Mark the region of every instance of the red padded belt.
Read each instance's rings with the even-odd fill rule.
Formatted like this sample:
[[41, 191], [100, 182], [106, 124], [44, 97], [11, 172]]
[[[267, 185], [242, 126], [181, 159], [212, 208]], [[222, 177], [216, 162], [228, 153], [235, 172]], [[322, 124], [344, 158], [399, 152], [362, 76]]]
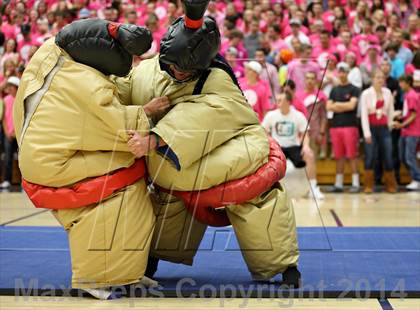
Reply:
[[70, 187], [64, 187], [60, 188], [48, 187], [31, 183], [24, 180], [22, 182], [22, 187], [28, 195], [30, 199], [37, 208], [58, 209], [64, 209], [84, 207], [92, 204], [96, 204], [110, 196], [116, 191], [132, 184], [146, 175], [146, 169], [144, 159], [135, 160], [134, 164], [127, 168], [120, 169], [111, 174], [105, 175], [84, 181], [79, 182]]
[[[174, 191], [169, 193], [183, 200], [187, 208], [194, 216], [198, 220], [211, 226], [224, 226], [231, 225], [224, 210], [215, 210], [215, 208], [223, 207], [229, 205], [243, 203], [257, 197], [272, 187], [272, 185], [284, 177], [286, 170], [286, 159], [280, 147], [274, 139], [269, 138], [270, 153], [267, 163], [263, 165], [253, 174], [240, 179], [230, 181], [203, 191]], [[165, 188], [161, 190], [168, 192]]]

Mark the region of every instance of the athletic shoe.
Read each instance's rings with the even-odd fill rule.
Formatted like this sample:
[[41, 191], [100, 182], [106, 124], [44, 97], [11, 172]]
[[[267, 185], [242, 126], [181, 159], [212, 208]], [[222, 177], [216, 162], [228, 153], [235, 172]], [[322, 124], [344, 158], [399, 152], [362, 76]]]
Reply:
[[111, 290], [107, 288], [99, 288], [95, 289], [85, 288], [86, 289], [82, 289], [87, 292], [94, 297], [101, 300], [111, 300], [121, 298], [121, 293], [119, 292], [114, 292]]
[[316, 187], [312, 189], [312, 192], [310, 189], [306, 195], [306, 198], [315, 198], [317, 200], [321, 200], [325, 199], [325, 197], [323, 193], [321, 191], [319, 187], [320, 186], [316, 186]]
[[406, 186], [406, 189], [409, 190], [420, 190], [420, 182], [413, 180], [411, 183]]
[[283, 280], [281, 283], [282, 287], [284, 285], [288, 287], [289, 288], [296, 289], [300, 287], [301, 285], [301, 274], [297, 268], [298, 267], [293, 266], [289, 266], [282, 274]]
[[349, 190], [349, 193], [359, 193], [360, 191], [360, 187], [352, 186], [351, 186]]
[[333, 188], [329, 191], [332, 193], [343, 193], [344, 189], [343, 191], [343, 187], [341, 187], [333, 186]]
[[0, 189], [9, 189], [11, 186], [10, 182], [8, 181], [3, 181], [0, 185]]

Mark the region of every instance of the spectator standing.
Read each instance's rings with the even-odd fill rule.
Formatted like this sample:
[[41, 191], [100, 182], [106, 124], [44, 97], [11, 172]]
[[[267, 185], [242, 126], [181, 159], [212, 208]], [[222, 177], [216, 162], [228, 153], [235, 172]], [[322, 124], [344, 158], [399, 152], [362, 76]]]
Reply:
[[296, 83], [296, 90], [300, 91], [304, 90], [305, 84], [305, 74], [308, 72], [316, 72], [317, 76], [317, 80], [320, 80], [320, 69], [319, 64], [311, 59], [311, 45], [302, 44], [300, 52], [300, 57], [302, 58], [297, 58], [291, 61], [288, 65], [288, 78], [292, 80]]
[[360, 101], [361, 109], [361, 119], [363, 132], [365, 143], [365, 158], [364, 193], [372, 193], [374, 186], [374, 175], [373, 170], [378, 159], [378, 152], [381, 153], [385, 169], [384, 176], [385, 188], [388, 193], [396, 193], [397, 187], [393, 170], [392, 147], [392, 140], [390, 130], [392, 128], [394, 112], [394, 99], [390, 90], [385, 87], [385, 76], [382, 71], [378, 70], [373, 73], [372, 80], [372, 86], [367, 89], [362, 93]]
[[350, 69], [350, 71], [348, 77], [349, 82], [356, 87], [360, 89], [362, 89], [363, 85], [362, 73], [361, 72], [357, 65], [357, 58], [356, 54], [350, 51], [345, 55], [345, 62], [349, 65]]
[[235, 47], [231, 46], [227, 50], [225, 54], [226, 59], [229, 64], [231, 67], [237, 79], [239, 79], [244, 77], [244, 68], [241, 64], [242, 62], [237, 61], [238, 51]]
[[245, 35], [244, 40], [244, 44], [249, 58], [254, 58], [256, 50], [258, 50], [261, 46], [261, 42], [263, 38], [263, 36], [259, 30], [259, 23], [258, 19], [253, 19], [251, 23], [250, 32], [249, 34]]
[[405, 66], [404, 62], [398, 55], [398, 45], [395, 43], [390, 43], [386, 48], [386, 50], [387, 56], [391, 64], [391, 71], [390, 76], [397, 80], [404, 74], [405, 70]]
[[403, 45], [404, 41], [404, 35], [401, 29], [398, 29], [393, 32], [392, 37], [392, 43], [395, 43], [398, 49], [397, 50], [397, 58], [401, 59], [403, 61], [404, 65], [407, 65], [411, 63], [413, 59], [413, 52], [408, 48]]
[[381, 56], [380, 58], [381, 51], [380, 47], [377, 45], [370, 45], [367, 50], [367, 54], [362, 63], [360, 66], [361, 74], [362, 72], [363, 88], [365, 88], [370, 87], [372, 83], [371, 77], [372, 77], [373, 72], [379, 69], [381, 61]]
[[262, 67], [262, 72], [259, 78], [267, 82], [270, 87], [270, 101], [273, 107], [275, 106], [276, 98], [280, 93], [280, 86], [278, 78], [278, 71], [276, 67], [272, 64], [266, 61], [267, 54], [265, 49], [257, 49], [255, 56], [256, 61], [258, 61]]
[[[402, 108], [403, 107], [402, 92], [398, 80], [397, 80], [390, 76], [391, 68], [391, 64], [388, 59], [384, 59], [381, 64], [381, 70], [385, 76], [386, 82], [386, 86], [391, 92], [393, 96], [394, 100], [394, 114], [397, 113], [401, 114]], [[393, 167], [397, 183], [400, 183], [400, 167], [399, 148], [398, 150], [400, 134], [400, 129], [393, 128], [391, 132], [392, 142], [392, 149]], [[378, 153], [378, 161], [375, 168], [375, 183], [380, 185], [381, 181], [383, 172], [382, 161], [382, 153]]]
[[257, 114], [260, 121], [262, 121], [267, 111], [269, 111], [271, 107], [269, 99], [270, 90], [268, 84], [264, 81], [259, 78], [261, 74], [263, 69], [261, 65], [256, 61], [251, 61], [245, 64], [245, 77], [239, 80], [239, 83], [248, 102], [252, 106], [254, 110]]
[[5, 137], [4, 138], [5, 157], [3, 181], [0, 185], [0, 190], [9, 190], [11, 185], [14, 153], [17, 151], [17, 145], [14, 128], [13, 121], [13, 105], [17, 91], [20, 81], [16, 76], [12, 76], [7, 79], [6, 90], [7, 95], [4, 99], [4, 115], [2, 123], [3, 128]]
[[416, 150], [420, 137], [420, 98], [418, 93], [412, 88], [413, 84], [413, 77], [409, 76], [402, 76], [399, 80], [400, 86], [404, 93], [404, 97], [402, 117], [399, 121], [394, 123], [394, 127], [401, 130], [401, 137], [399, 142], [400, 158], [407, 167], [410, 173], [412, 180], [412, 182], [405, 187], [409, 190], [420, 190], [420, 171], [416, 156]]
[[317, 86], [318, 84], [315, 72], [307, 72], [305, 76], [305, 89], [302, 91], [297, 93], [296, 98], [303, 103], [307, 110], [307, 116], [309, 123], [309, 138], [310, 146], [315, 155], [316, 159], [321, 149], [326, 142], [327, 119], [326, 116], [326, 104], [327, 98], [323, 91], [319, 90]]
[[294, 18], [290, 20], [290, 25], [292, 33], [288, 36], [286, 37], [285, 42], [290, 49], [293, 49], [292, 42], [291, 42], [293, 38], [297, 38], [301, 43], [301, 44], [305, 44], [310, 45], [311, 43], [307, 35], [302, 31], [301, 30], [301, 26], [302, 24], [300, 20], [296, 18]]
[[356, 194], [360, 189], [360, 184], [357, 163], [359, 139], [357, 112], [357, 106], [360, 90], [348, 82], [348, 74], [350, 69], [347, 64], [342, 62], [337, 65], [338, 71], [339, 85], [333, 88], [327, 102], [327, 110], [333, 112], [333, 116], [331, 120], [330, 131], [330, 135], [334, 154], [336, 161], [336, 178], [333, 192], [343, 192], [344, 170], [346, 158], [349, 160], [352, 173], [352, 186], [349, 191]]
[[323, 30], [320, 35], [320, 44], [313, 49], [313, 54], [312, 54], [316, 59], [318, 63], [321, 68], [325, 68], [327, 64], [329, 56], [338, 53], [338, 51], [336, 47], [332, 45], [330, 37], [330, 33], [326, 30]]

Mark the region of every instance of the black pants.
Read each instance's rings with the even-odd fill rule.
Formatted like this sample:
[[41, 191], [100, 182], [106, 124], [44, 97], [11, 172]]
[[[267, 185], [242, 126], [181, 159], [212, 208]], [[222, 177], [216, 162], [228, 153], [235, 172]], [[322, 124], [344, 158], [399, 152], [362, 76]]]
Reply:
[[4, 138], [5, 162], [4, 160], [4, 181], [8, 181], [11, 183], [12, 178], [13, 160], [13, 156], [14, 154], [17, 150], [17, 142], [15, 138], [11, 140], [7, 139], [6, 135]]

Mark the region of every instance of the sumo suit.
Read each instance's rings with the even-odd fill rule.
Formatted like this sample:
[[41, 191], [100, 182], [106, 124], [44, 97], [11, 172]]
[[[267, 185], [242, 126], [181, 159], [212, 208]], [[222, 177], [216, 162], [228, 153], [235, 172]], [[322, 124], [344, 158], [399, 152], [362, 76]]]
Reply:
[[[155, 96], [169, 96], [172, 108], [166, 115], [154, 120], [155, 126], [150, 130], [168, 145], [151, 152], [147, 158], [149, 176], [158, 188], [152, 199], [157, 219], [151, 250], [151, 257], [191, 265], [207, 226], [206, 220], [197, 220], [195, 211], [187, 211], [186, 201], [178, 198], [172, 193], [207, 190], [222, 187], [230, 181], [243, 179], [253, 174], [269, 160], [269, 140], [257, 117], [243, 95], [231, 70], [220, 56], [216, 56], [220, 42], [220, 35], [214, 21], [206, 17], [200, 29], [193, 29], [186, 24], [202, 19], [203, 10], [197, 14], [197, 5], [205, 8], [207, 1], [183, 1], [186, 16], [175, 21], [162, 41], [160, 56], [141, 62], [128, 77], [116, 81], [124, 104], [143, 105]], [[299, 257], [296, 235], [294, 212], [283, 186], [277, 181], [241, 204], [235, 201], [225, 202], [225, 211], [238, 239], [243, 256], [254, 279], [267, 280], [279, 273], [283, 273], [290, 267], [296, 266]], [[185, 83], [175, 80], [168, 69], [171, 64], [186, 71], [195, 70], [201, 73]]]
[[[23, 178], [23, 187], [36, 206], [54, 209], [53, 213], [68, 234], [72, 266], [72, 287], [77, 288], [96, 288], [136, 283], [143, 277], [146, 267], [155, 220], [153, 209], [141, 171], [141, 164], [127, 149], [128, 136], [126, 130], [149, 131], [149, 121], [141, 106], [124, 106], [119, 103], [115, 85], [109, 80], [108, 74], [123, 76], [130, 72], [133, 54], [139, 55], [150, 49], [151, 35], [147, 29], [131, 25], [119, 25], [99, 20], [83, 20], [67, 26], [55, 37], [44, 43], [30, 61], [23, 75], [14, 106], [14, 119], [19, 148], [19, 163]], [[92, 188], [98, 192], [92, 194]]]

